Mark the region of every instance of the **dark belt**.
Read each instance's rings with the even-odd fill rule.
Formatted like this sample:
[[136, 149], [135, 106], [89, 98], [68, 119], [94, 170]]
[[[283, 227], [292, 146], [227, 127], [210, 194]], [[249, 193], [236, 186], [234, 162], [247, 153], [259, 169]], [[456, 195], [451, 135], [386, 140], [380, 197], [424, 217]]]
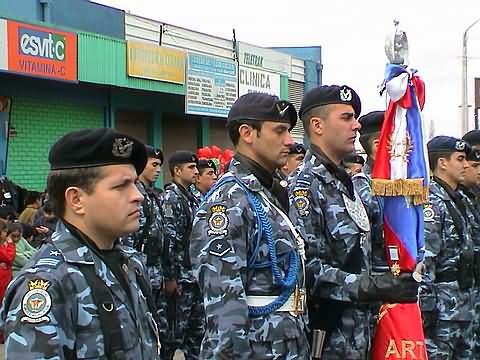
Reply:
[[458, 280], [458, 272], [455, 270], [450, 270], [446, 271], [436, 274], [435, 282], [437, 283], [440, 282], [453, 282]]

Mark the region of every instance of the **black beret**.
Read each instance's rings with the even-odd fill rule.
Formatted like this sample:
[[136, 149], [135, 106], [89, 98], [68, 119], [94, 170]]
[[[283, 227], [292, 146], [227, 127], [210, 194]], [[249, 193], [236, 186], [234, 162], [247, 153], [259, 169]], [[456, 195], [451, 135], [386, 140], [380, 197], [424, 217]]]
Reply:
[[262, 93], [248, 93], [238, 98], [232, 106], [229, 112], [226, 123], [227, 127], [231, 123], [243, 120], [266, 121], [285, 122], [289, 123], [291, 130], [296, 125], [297, 119], [297, 113], [293, 104], [287, 101], [278, 99], [278, 97]]
[[138, 174], [142, 173], [147, 161], [147, 156], [144, 144], [129, 135], [123, 134], [109, 128], [97, 128], [95, 129], [85, 129], [68, 133], [62, 137], [51, 147], [48, 159], [51, 166], [51, 170], [56, 170], [93, 167], [120, 164], [133, 164]]
[[468, 155], [471, 151], [470, 145], [466, 141], [454, 137], [446, 136], [436, 136], [428, 142], [427, 147], [429, 153], [442, 152], [464, 152]]
[[472, 130], [468, 132], [461, 138], [464, 140], [472, 146], [480, 145], [480, 130]]
[[358, 121], [360, 122], [361, 126], [359, 131], [360, 135], [369, 134], [380, 132], [384, 119], [384, 111], [374, 111], [360, 117]]
[[197, 155], [192, 152], [188, 151], [176, 151], [170, 156], [169, 161], [169, 165], [176, 165], [188, 163], [194, 163], [198, 164], [198, 159]]
[[145, 147], [147, 154], [148, 158], [155, 158], [160, 160], [162, 164], [164, 160], [163, 153], [161, 150], [161, 149], [153, 147], [149, 145], [145, 145]]
[[468, 154], [467, 155], [467, 160], [469, 161], [480, 162], [480, 150], [478, 149], [472, 149], [472, 151]]
[[290, 155], [299, 154], [306, 154], [306, 150], [303, 144], [299, 143], [294, 143], [290, 146], [289, 153]]
[[200, 159], [198, 162], [197, 166], [198, 170], [210, 168], [213, 168], [215, 172], [217, 171], [215, 163], [210, 159]]
[[304, 95], [299, 113], [300, 118], [306, 112], [315, 107], [330, 104], [348, 104], [352, 106], [356, 117], [360, 116], [361, 110], [361, 102], [357, 93], [351, 88], [345, 85], [340, 86], [334, 85], [329, 86], [325, 85], [311, 89]]
[[356, 153], [351, 153], [347, 155], [346, 155], [343, 160], [346, 163], [352, 163], [364, 165], [365, 163], [365, 162], [364, 158], [360, 155]]

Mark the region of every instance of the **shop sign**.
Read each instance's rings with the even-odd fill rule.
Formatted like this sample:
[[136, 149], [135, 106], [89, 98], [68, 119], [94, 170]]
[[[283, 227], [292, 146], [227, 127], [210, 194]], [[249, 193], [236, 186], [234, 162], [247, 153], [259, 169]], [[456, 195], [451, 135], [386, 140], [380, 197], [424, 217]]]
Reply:
[[77, 36], [76, 34], [48, 28], [26, 24], [8, 20], [7, 30], [8, 48], [8, 71], [14, 72], [22, 74], [69, 81], [77, 81]]
[[182, 51], [141, 42], [133, 41], [127, 41], [127, 72], [129, 76], [149, 79], [182, 84], [185, 84], [185, 69], [186, 53]]
[[266, 93], [271, 95], [275, 95], [280, 97], [280, 74], [272, 73], [256, 69], [240, 66], [239, 69], [239, 96], [249, 93], [253, 92], [257, 92]]
[[8, 48], [7, 27], [7, 20], [3, 19], [0, 19], [0, 70], [7, 70], [8, 68]]
[[243, 66], [281, 74], [291, 76], [292, 57], [290, 55], [274, 50], [251, 45], [240, 41], [238, 45], [239, 57], [239, 62], [240, 66]]
[[194, 53], [188, 53], [187, 65], [186, 113], [191, 114], [222, 117], [226, 117], [229, 110], [237, 98], [238, 94], [237, 87], [237, 68], [235, 63], [230, 60], [217, 57], [202, 55]]

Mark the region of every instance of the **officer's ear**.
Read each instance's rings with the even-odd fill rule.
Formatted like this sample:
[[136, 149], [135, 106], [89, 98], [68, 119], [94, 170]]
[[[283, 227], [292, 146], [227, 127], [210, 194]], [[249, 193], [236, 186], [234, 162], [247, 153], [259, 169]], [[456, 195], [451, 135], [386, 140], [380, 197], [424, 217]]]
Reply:
[[444, 157], [439, 157], [437, 161], [437, 169], [446, 170], [448, 165], [447, 163], [447, 159]]
[[324, 131], [324, 121], [322, 118], [315, 116], [314, 116], [310, 118], [310, 132], [315, 134], [318, 135], [322, 135]]
[[247, 124], [241, 124], [239, 127], [238, 131], [239, 133], [239, 138], [244, 142], [248, 144], [250, 144], [253, 142], [254, 136], [254, 128]]
[[174, 175], [178, 177], [181, 176], [182, 172], [183, 172], [184, 164], [179, 164], [181, 165], [175, 165], [173, 171]]
[[84, 200], [86, 195], [87, 195], [85, 191], [78, 187], [70, 186], [65, 191], [65, 207], [66, 213], [72, 212], [76, 215], [85, 215]]

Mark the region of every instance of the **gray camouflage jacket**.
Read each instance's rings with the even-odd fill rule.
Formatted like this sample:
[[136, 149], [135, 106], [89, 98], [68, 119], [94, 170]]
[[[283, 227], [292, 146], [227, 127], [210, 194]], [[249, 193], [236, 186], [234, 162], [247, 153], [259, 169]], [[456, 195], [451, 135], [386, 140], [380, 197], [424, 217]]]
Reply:
[[[471, 321], [473, 316], [473, 289], [461, 290], [457, 281], [445, 282], [439, 282], [435, 280], [442, 273], [458, 270], [461, 251], [463, 247], [473, 247], [469, 229], [470, 225], [465, 220], [446, 191], [433, 179], [430, 184], [429, 204], [424, 207], [425, 235], [425, 260], [426, 272], [420, 295], [422, 311], [432, 312], [439, 320]], [[464, 231], [461, 237], [456, 230], [453, 219], [448, 210], [446, 203], [450, 203], [454, 210], [462, 220]]]
[[[343, 184], [327, 170], [312, 151], [308, 150], [304, 161], [290, 179], [289, 193], [292, 206], [290, 208], [290, 217], [294, 222], [298, 230], [307, 241], [308, 246], [307, 255], [307, 284], [311, 293], [317, 296], [347, 302], [355, 302], [358, 297], [358, 280], [355, 275], [340, 269], [345, 262], [348, 255], [358, 242], [360, 242], [362, 254], [362, 272], [370, 272], [371, 268], [370, 259], [370, 236], [369, 229], [360, 227], [349, 212], [346, 205], [348, 191]], [[357, 193], [356, 200], [361, 202]]]
[[[462, 189], [462, 194], [464, 194], [468, 217], [471, 227], [471, 237], [475, 247], [475, 251], [480, 251], [480, 210], [478, 200], [478, 188], [476, 187], [472, 189]], [[478, 288], [479, 284], [476, 284]]]
[[162, 202], [163, 231], [166, 250], [163, 257], [165, 280], [172, 280], [193, 282], [193, 276], [191, 268], [189, 252], [189, 240], [191, 232], [194, 211], [198, 204], [195, 197], [188, 191], [188, 197], [180, 188], [178, 184], [173, 183], [166, 187]]
[[139, 254], [130, 248], [121, 248], [128, 261], [126, 271], [131, 292], [131, 300], [111, 271], [100, 258], [70, 233], [63, 223], [59, 221], [51, 243], [44, 245], [9, 285], [0, 315], [5, 334], [5, 349], [6, 359], [106, 359], [103, 340], [103, 335], [96, 306], [93, 300], [91, 291], [83, 275], [79, 270], [77, 264], [85, 264], [95, 267], [95, 272], [111, 289], [113, 301], [119, 317], [126, 359], [158, 359], [156, 327], [146, 301], [136, 279], [136, 271], [146, 277], [146, 273]]
[[373, 266], [387, 266], [384, 253], [383, 221], [383, 198], [376, 196], [372, 196], [371, 191], [371, 183], [372, 179], [371, 174], [372, 170], [368, 161], [367, 161], [362, 172], [357, 174], [352, 177], [352, 181], [356, 190], [365, 206], [370, 220], [371, 226], [372, 259]]
[[[309, 357], [303, 315], [294, 316], [288, 312], [273, 312], [257, 317], [248, 316], [247, 295], [269, 295], [278, 296], [281, 291], [273, 279], [267, 244], [263, 237], [255, 247], [258, 225], [254, 212], [248, 201], [246, 192], [237, 182], [227, 182], [214, 190], [200, 207], [195, 216], [191, 241], [191, 254], [194, 271], [204, 297], [207, 321], [207, 329], [202, 345], [201, 359], [249, 359], [254, 358], [305, 359]], [[278, 265], [284, 277], [289, 265], [288, 256], [293, 252], [298, 252], [294, 237], [289, 227], [276, 209], [259, 195], [261, 191], [270, 199], [274, 199], [269, 191], [263, 187], [255, 176], [243, 168], [238, 160], [233, 158], [229, 173], [223, 176], [233, 176], [260, 200], [273, 229], [273, 237], [278, 258]], [[303, 276], [301, 270], [297, 277], [298, 286], [303, 287]], [[278, 201], [271, 200], [276, 206], [280, 208]], [[299, 347], [290, 347], [294, 342]]]
[[[140, 180], [136, 184], [138, 189], [144, 197], [144, 201], [140, 209], [140, 226], [138, 230], [120, 239], [122, 245], [133, 247], [141, 252], [145, 263], [147, 263], [147, 252], [152, 251], [156, 252], [154, 259], [154, 263], [148, 265], [147, 268], [151, 285], [153, 289], [161, 289], [163, 280], [162, 275], [162, 265], [163, 239], [163, 222], [160, 209], [161, 203], [160, 195], [156, 193], [153, 189], [148, 189]], [[154, 241], [154, 248], [146, 246], [152, 237]], [[143, 246], [139, 243], [143, 242]]]
[[[332, 174], [309, 148], [302, 164], [289, 179], [290, 217], [307, 243], [307, 254], [306, 273], [308, 294], [326, 300], [342, 301], [345, 307], [330, 337], [325, 344], [324, 355], [329, 359], [366, 359], [370, 341], [370, 331], [368, 326], [370, 321], [370, 311], [367, 306], [358, 303], [360, 279], [359, 274], [371, 274], [370, 237], [368, 216], [359, 196], [355, 194], [355, 202], [348, 198], [348, 191], [343, 183]], [[346, 271], [345, 264], [348, 258], [355, 258], [356, 273]], [[324, 315], [321, 311], [332, 312], [319, 307], [320, 317]], [[314, 319], [314, 314], [309, 314], [310, 318]]]

